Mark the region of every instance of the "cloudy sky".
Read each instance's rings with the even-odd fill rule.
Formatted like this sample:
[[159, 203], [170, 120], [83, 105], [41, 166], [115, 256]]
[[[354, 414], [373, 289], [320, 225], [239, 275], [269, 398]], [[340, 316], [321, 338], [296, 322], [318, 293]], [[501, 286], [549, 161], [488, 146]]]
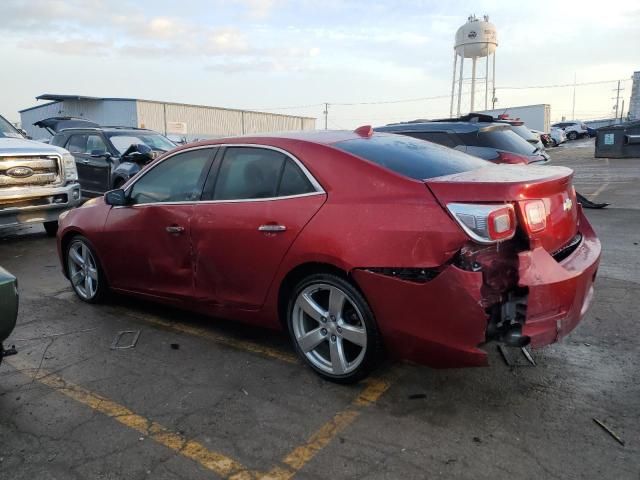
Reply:
[[[44, 93], [81, 94], [93, 96], [129, 97], [271, 111], [322, 117], [322, 102], [330, 102], [329, 126], [334, 128], [447, 115], [449, 102], [443, 99], [371, 104], [363, 104], [448, 95], [450, 90], [454, 33], [470, 14], [489, 14], [498, 31], [496, 90], [500, 107], [550, 102], [553, 120], [571, 115], [573, 88], [509, 88], [573, 83], [574, 74], [578, 83], [627, 79], [640, 67], [640, 3], [636, 0], [617, 0], [608, 7], [603, 1], [455, 1], [223, 0], [2, 0], [0, 7], [1, 55], [0, 112], [13, 121], [20, 120], [17, 111], [35, 104], [34, 96]], [[576, 117], [586, 119], [607, 117], [612, 111], [615, 82], [576, 88]], [[632, 82], [624, 81], [626, 104]]]

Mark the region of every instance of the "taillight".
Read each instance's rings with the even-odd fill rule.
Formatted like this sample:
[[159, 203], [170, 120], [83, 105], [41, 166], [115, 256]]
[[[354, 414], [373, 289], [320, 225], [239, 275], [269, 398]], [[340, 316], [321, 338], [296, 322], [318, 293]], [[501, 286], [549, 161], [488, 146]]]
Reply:
[[494, 163], [515, 164], [529, 164], [529, 158], [524, 156], [509, 152], [498, 152], [498, 157], [493, 161]]
[[542, 200], [527, 200], [520, 203], [522, 209], [525, 226], [529, 234], [540, 232], [546, 228], [546, 219], [547, 215], [545, 205]]
[[446, 205], [450, 212], [463, 229], [474, 241], [484, 244], [490, 244], [509, 239], [514, 236], [516, 229], [516, 221], [514, 209], [511, 204], [473, 204], [451, 203]]

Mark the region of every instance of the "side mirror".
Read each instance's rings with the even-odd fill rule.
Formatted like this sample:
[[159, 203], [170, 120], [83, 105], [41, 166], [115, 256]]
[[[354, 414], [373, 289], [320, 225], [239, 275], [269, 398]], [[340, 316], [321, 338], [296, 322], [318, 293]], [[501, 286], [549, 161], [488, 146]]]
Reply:
[[123, 189], [117, 189], [106, 192], [104, 196], [106, 204], [113, 206], [124, 206], [127, 204], [127, 200], [125, 192]]

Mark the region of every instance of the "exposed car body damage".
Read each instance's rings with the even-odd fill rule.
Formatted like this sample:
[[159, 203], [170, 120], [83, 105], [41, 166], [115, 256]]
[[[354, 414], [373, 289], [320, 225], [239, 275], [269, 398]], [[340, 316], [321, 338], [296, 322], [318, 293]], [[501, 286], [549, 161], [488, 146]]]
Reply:
[[[579, 213], [582, 241], [566, 259], [559, 263], [542, 247], [517, 251], [517, 245], [492, 246], [475, 249], [472, 261], [464, 258], [465, 246], [461, 251], [461, 258], [455, 259], [460, 266], [447, 263], [431, 281], [422, 283], [412, 282], [375, 272], [370, 269], [356, 269], [351, 273], [372, 303], [389, 349], [394, 356], [436, 367], [482, 366], [487, 364], [487, 354], [480, 346], [491, 340], [503, 340], [511, 327], [516, 326], [524, 337], [529, 337], [531, 346], [540, 347], [557, 341], [572, 331], [586, 312], [593, 295], [593, 283], [599, 263], [601, 245], [584, 215]], [[508, 322], [498, 327], [499, 322]]]

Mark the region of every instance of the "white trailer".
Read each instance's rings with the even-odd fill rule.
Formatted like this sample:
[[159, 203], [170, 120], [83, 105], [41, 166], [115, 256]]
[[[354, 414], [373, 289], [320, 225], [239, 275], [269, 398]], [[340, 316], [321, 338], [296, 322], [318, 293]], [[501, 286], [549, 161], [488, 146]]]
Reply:
[[499, 115], [506, 114], [512, 119], [516, 119], [518, 118], [525, 123], [528, 128], [549, 133], [550, 129], [550, 104], [539, 104], [537, 105], [533, 105], [510, 107], [496, 109], [477, 112], [475, 113], [481, 113], [491, 115], [495, 117]]

